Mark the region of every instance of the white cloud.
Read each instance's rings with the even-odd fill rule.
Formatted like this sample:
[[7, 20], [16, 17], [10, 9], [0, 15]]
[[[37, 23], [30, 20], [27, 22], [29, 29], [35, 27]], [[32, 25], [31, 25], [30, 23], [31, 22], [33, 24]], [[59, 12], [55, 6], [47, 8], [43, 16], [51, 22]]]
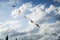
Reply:
[[57, 14], [60, 15], [60, 7], [57, 7], [57, 11], [54, 12], [56, 12], [56, 16]]
[[11, 30], [15, 30], [19, 29], [22, 25], [19, 21], [7, 21], [6, 24], [10, 26], [8, 28]]
[[58, 33], [55, 31], [60, 30], [60, 26], [59, 28], [60, 24], [59, 22], [60, 22], [60, 21], [56, 21], [57, 22], [47, 24], [48, 27], [46, 31], [48, 32], [46, 33]]
[[[38, 5], [34, 7], [33, 7], [30, 9], [32, 13], [26, 16], [28, 18], [34, 21], [34, 22], [45, 22], [45, 21], [48, 21], [49, 19], [52, 18], [53, 14], [55, 17], [58, 17], [55, 15], [54, 15], [59, 13], [59, 10], [58, 9], [59, 9], [59, 7], [55, 7], [54, 5], [50, 5], [50, 7], [47, 8], [44, 8], [45, 10], [44, 11], [41, 9], [41, 5], [40, 6]], [[57, 11], [57, 13], [56, 12], [54, 13], [54, 11]], [[52, 14], [51, 12], [53, 12]], [[44, 6], [45, 7], [45, 6]], [[58, 11], [57, 10], [58, 10]], [[53, 19], [54, 20], [54, 19]]]
[[51, 5], [50, 6], [49, 8], [46, 8], [45, 12], [48, 13], [49, 13], [55, 10], [55, 6]]
[[40, 29], [41, 30], [37, 32], [42, 35], [46, 33], [46, 29], [47, 30], [49, 26], [48, 27], [48, 23], [45, 23], [41, 25]]
[[[11, 16], [13, 16], [15, 18], [24, 13], [26, 12], [24, 11], [26, 11], [31, 7], [32, 7], [31, 3], [26, 3], [24, 4], [17, 9], [12, 10]], [[19, 12], [20, 11], [22, 12]], [[19, 15], [19, 13], [20, 13], [20, 14]]]
[[[21, 12], [22, 14], [26, 12], [26, 11], [30, 11], [31, 13], [32, 14], [28, 14], [26, 17], [30, 20], [33, 20], [35, 25], [37, 22], [40, 26], [41, 22], [47, 22], [48, 24], [49, 19], [52, 18], [53, 15], [49, 14], [53, 11], [53, 12], [56, 11], [58, 12], [54, 14], [54, 15], [60, 12], [56, 10], [58, 9], [59, 10], [60, 10], [58, 6], [58, 8], [53, 5], [49, 5], [51, 6], [47, 8], [45, 8], [45, 5], [40, 5], [40, 4], [33, 7], [32, 8], [32, 4], [30, 3], [26, 3], [22, 5], [22, 7], [21, 5], [19, 9], [17, 9], [13, 10], [12, 16], [15, 15], [15, 17], [20, 16], [17, 14], [18, 10], [19, 10], [23, 11]], [[53, 18], [52, 20], [54, 20]], [[31, 22], [30, 24], [32, 24]], [[15, 12], [14, 13], [14, 11], [15, 11]]]
[[17, 30], [18, 31], [20, 27], [21, 29], [22, 25], [20, 22], [21, 21], [8, 21], [0, 23], [0, 34], [2, 31], [2, 33], [6, 31], [8, 32], [9, 31], [16, 31]]
[[18, 15], [18, 9], [16, 9], [13, 11], [12, 12], [11, 16], [15, 17], [14, 18], [18, 17], [19, 13]]
[[23, 29], [20, 31], [17, 32], [28, 32], [32, 31], [34, 27], [32, 26], [28, 26], [27, 28], [23, 30]]
[[[27, 27], [25, 31], [28, 32], [32, 31], [35, 27], [38, 27], [34, 24], [39, 24], [40, 25], [40, 29], [38, 29], [39, 31], [38, 30], [37, 34], [44, 35], [45, 33], [49, 33], [47, 35], [50, 37], [51, 37], [52, 33], [56, 33], [57, 31], [57, 34], [60, 29], [59, 25], [60, 27], [60, 20], [58, 20], [58, 16], [57, 18], [58, 14], [60, 14], [60, 7], [56, 7], [53, 5], [51, 5], [47, 8], [45, 8], [45, 5], [40, 5], [40, 4], [33, 7], [32, 8], [32, 4], [28, 3], [26, 4], [27, 3], [23, 4], [24, 5], [20, 6], [19, 11], [21, 9], [22, 10], [22, 14], [26, 12], [27, 10], [27, 12], [30, 11], [32, 13], [25, 16], [29, 19], [28, 24], [30, 25]], [[33, 20], [33, 22], [32, 24], [30, 20], [32, 20]], [[55, 21], [56, 22], [51, 22], [51, 21]], [[42, 37], [42, 40], [43, 40], [44, 37]], [[30, 35], [33, 33], [29, 34]], [[26, 5], [28, 4], [28, 6]], [[13, 15], [15, 15], [14, 13]], [[50, 39], [52, 38], [48, 38]], [[25, 8], [25, 6], [26, 6], [26, 7]], [[59, 16], [59, 18], [60, 18], [60, 17]], [[57, 19], [57, 20], [56, 21], [56, 19]]]
[[[38, 33], [42, 35], [42, 34], [45, 34], [47, 32], [48, 29], [51, 29], [48, 32], [52, 33], [51, 32], [55, 32], [55, 29], [50, 27], [51, 26], [50, 24], [55, 25], [53, 23], [49, 23], [49, 20], [52, 21], [56, 19], [54, 17], [58, 18], [56, 15], [59, 12], [57, 10], [59, 9], [59, 7], [55, 7], [54, 5], [51, 5], [48, 8], [43, 8], [43, 7], [45, 7], [44, 5], [42, 8], [46, 10], [43, 10], [41, 9], [41, 5], [38, 5], [31, 8], [29, 11], [31, 12], [31, 14], [29, 14], [26, 16], [29, 19], [29, 22], [30, 20], [33, 20], [34, 23], [32, 24], [31, 22], [30, 25], [33, 26], [33, 24], [37, 24], [38, 23], [40, 25], [40, 29]], [[59, 25], [56, 22], [57, 26]], [[53, 11], [57, 11], [57, 13]], [[44, 22], [41, 24], [41, 22]], [[50, 13], [53, 12], [53, 13]], [[55, 16], [53, 17], [53, 16]], [[56, 20], [57, 21], [57, 20]], [[59, 22], [59, 21], [58, 21]], [[55, 22], [54, 22], [55, 23]], [[56, 25], [55, 26], [56, 26]]]
[[[46, 14], [44, 11], [41, 11], [45, 9], [43, 8], [46, 6], [42, 5], [38, 5], [36, 6], [31, 8], [30, 10], [32, 13], [26, 16], [28, 18], [34, 21], [34, 22], [38, 22], [38, 21], [42, 20], [42, 17], [43, 19]], [[45, 13], [45, 14], [44, 15], [44, 13]]]
[[28, 24], [28, 26], [23, 30], [22, 28], [21, 31], [19, 29], [19, 32], [30, 32], [32, 30], [34, 30], [32, 29], [36, 27], [34, 27], [35, 25], [29, 21]]
[[[59, 33], [60, 35], [59, 29], [60, 31], [60, 21], [56, 21], [58, 22], [50, 23], [46, 23], [42, 24], [42, 25], [39, 31], [38, 32], [39, 35], [41, 32], [41, 35], [45, 35], [39, 40], [46, 40], [51, 39], [56, 40], [57, 38], [57, 36], [56, 35], [58, 35]], [[55, 35], [53, 35], [52, 33], [57, 34]], [[45, 34], [46, 33], [48, 34]]]

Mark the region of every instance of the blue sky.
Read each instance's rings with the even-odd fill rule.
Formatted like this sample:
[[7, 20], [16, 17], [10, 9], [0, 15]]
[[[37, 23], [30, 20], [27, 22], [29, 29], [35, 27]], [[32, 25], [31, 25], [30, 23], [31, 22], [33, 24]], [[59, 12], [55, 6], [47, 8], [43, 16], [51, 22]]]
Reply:
[[[0, 33], [3, 33], [6, 31], [6, 32], [10, 31], [8, 32], [12, 31], [23, 32], [27, 31], [25, 32], [30, 32], [30, 30], [33, 30], [31, 29], [35, 30], [36, 28], [34, 27], [37, 27], [35, 24], [37, 24], [41, 25], [40, 28], [41, 26], [40, 31], [40, 32], [38, 33], [43, 34], [45, 33], [45, 29], [47, 29], [46, 25], [47, 26], [49, 26], [50, 28], [51, 24], [53, 27], [54, 25], [57, 26], [58, 25], [59, 27], [60, 25], [57, 24], [59, 24], [60, 20], [60, 1], [58, 0], [0, 0]], [[18, 14], [18, 13], [21, 9], [21, 14]], [[31, 23], [30, 20], [33, 20], [34, 23]], [[24, 18], [25, 15], [27, 18]], [[15, 7], [12, 6], [15, 5]], [[57, 25], [55, 25], [56, 23]], [[32, 29], [34, 28], [35, 28], [35, 29]], [[8, 27], [7, 28], [7, 26], [8, 26]], [[53, 28], [52, 27], [52, 29], [53, 29]], [[41, 30], [42, 30], [42, 31], [41, 32]], [[50, 31], [51, 31], [51, 30], [50, 29]], [[4, 32], [2, 32], [2, 31], [3, 31]]]

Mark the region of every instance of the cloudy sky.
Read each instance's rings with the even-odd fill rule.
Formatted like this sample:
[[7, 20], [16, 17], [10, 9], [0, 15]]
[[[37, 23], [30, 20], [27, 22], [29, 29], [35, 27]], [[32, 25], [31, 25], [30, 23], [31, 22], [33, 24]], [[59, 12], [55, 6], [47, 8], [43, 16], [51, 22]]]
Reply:
[[[13, 32], [21, 33], [21, 32], [36, 33], [41, 35], [45, 34], [46, 32], [50, 34], [50, 33], [57, 33], [57, 34], [60, 33], [59, 30], [60, 30], [59, 27], [60, 27], [60, 0], [0, 0], [0, 36], [3, 35], [4, 33], [7, 33], [8, 34], [8, 33], [13, 33]], [[42, 38], [41, 40], [45, 40], [43, 38], [45, 38], [45, 36]], [[38, 32], [35, 31], [38, 31]], [[32, 22], [33, 21], [33, 23]], [[37, 25], [37, 24], [39, 24]], [[38, 25], [40, 25], [38, 26]], [[25, 18], [26, 17], [26, 18]], [[48, 30], [49, 30], [49, 31]]]

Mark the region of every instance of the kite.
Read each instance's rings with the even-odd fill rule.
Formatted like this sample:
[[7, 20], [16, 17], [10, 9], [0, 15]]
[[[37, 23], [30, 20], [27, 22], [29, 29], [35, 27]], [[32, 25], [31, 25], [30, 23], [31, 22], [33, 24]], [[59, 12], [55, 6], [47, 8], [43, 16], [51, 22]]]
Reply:
[[[30, 19], [29, 19], [31, 23], [34, 23], [34, 21]], [[35, 24], [36, 26], [40, 28], [39, 24]], [[24, 18], [27, 18], [25, 15]]]
[[12, 7], [16, 7], [14, 4]]
[[19, 10], [18, 13], [19, 15], [21, 12], [21, 10]]

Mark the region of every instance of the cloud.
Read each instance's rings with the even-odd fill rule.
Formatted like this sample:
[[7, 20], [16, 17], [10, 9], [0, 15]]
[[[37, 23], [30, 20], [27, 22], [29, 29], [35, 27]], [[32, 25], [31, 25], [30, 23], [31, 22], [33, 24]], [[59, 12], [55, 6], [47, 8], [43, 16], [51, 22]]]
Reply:
[[57, 11], [54, 12], [56, 12], [56, 16], [57, 14], [60, 15], [60, 7], [57, 7]]
[[[29, 11], [31, 12], [31, 14], [26, 15], [27, 18], [29, 19], [29, 22], [28, 22], [29, 24], [32, 25], [32, 26], [36, 24], [38, 24], [41, 25], [41, 22], [43, 25], [44, 23], [49, 23], [49, 19], [50, 21], [54, 21], [55, 20], [55, 21], [60, 21], [58, 20], [58, 17], [60, 18], [59, 16], [56, 15], [59, 13], [59, 11], [60, 10], [59, 7], [56, 7], [54, 5], [50, 5], [48, 8], [45, 8], [45, 5], [41, 5], [41, 4], [35, 6], [32, 6], [32, 4], [31, 3], [25, 3], [25, 4], [23, 4], [22, 6], [20, 6], [21, 7], [12, 11], [15, 11], [16, 13], [15, 13], [14, 12], [12, 13], [12, 17], [14, 15], [16, 16], [17, 15], [17, 16], [20, 16], [18, 14], [16, 14], [18, 12], [18, 10], [21, 10], [22, 11], [21, 14], [25, 13], [26, 11], [28, 12]], [[33, 20], [34, 23], [31, 23], [30, 20]], [[46, 24], [46, 25], [48, 25]], [[58, 10], [58, 11], [57, 10]], [[56, 19], [56, 20], [55, 19]], [[44, 27], [43, 28], [44, 28]]]
[[1, 6], [3, 7], [8, 6], [9, 7], [13, 5], [15, 5], [21, 3], [21, 0], [1, 0], [0, 3]]
[[12, 4], [17, 3], [21, 2], [19, 1], [21, 0], [9, 0], [8, 3]]
[[[32, 7], [29, 11], [32, 13], [26, 16], [28, 19], [35, 21], [33, 22], [36, 22], [42, 19], [46, 14], [47, 13], [43, 14], [45, 13], [41, 10], [44, 10], [45, 5], [38, 5], [34, 7]], [[38, 17], [39, 17], [39, 18], [38, 19]]]
[[[21, 14], [26, 14], [26, 12], [32, 12], [30, 13], [29, 13], [25, 16], [27, 17], [29, 26], [23, 31], [22, 29], [23, 32], [28, 32], [28, 34], [23, 37], [25, 38], [26, 37], [32, 37], [34, 33], [35, 34], [42, 36], [40, 37], [42, 38], [38, 40], [44, 40], [44, 39], [48, 40], [49, 39], [53, 39], [54, 40], [55, 38], [57, 36], [54, 36], [54, 38], [50, 38], [54, 35], [51, 33], [55, 33], [59, 34], [60, 33], [59, 29], [60, 31], [60, 26], [59, 28], [60, 24], [60, 7], [56, 7], [53, 5], [48, 6], [50, 7], [46, 7], [46, 5], [41, 4], [34, 6], [33, 7], [31, 3], [24, 3], [26, 4], [21, 4], [23, 5], [19, 7], [21, 8], [17, 8], [13, 10], [12, 11], [11, 16], [14, 18], [21, 16], [17, 14], [19, 10], [21, 10]], [[40, 28], [39, 28], [34, 24], [39, 24], [40, 26]], [[33, 23], [30, 21], [31, 19], [33, 22]], [[35, 39], [34, 36], [33, 38]], [[12, 27], [12, 29], [13, 29], [13, 28]], [[32, 36], [30, 36], [30, 35], [31, 35]], [[27, 39], [28, 38], [26, 38], [26, 39]]]
[[[29, 19], [29, 22], [28, 23], [32, 26], [34, 25], [35, 28], [35, 24], [39, 24], [40, 25], [40, 28], [39, 31], [36, 33], [41, 35], [45, 35], [45, 33], [48, 33], [47, 35], [49, 36], [50, 34], [52, 35], [52, 33], [56, 33], [57, 32], [58, 33], [58, 29], [60, 25], [59, 25], [60, 19], [59, 19], [60, 17], [59, 17], [60, 15], [58, 13], [60, 9], [59, 9], [59, 7], [55, 7], [54, 5], [51, 5], [48, 8], [45, 8], [45, 5], [43, 5], [43, 7], [41, 7], [42, 5], [36, 5], [36, 6], [32, 7], [29, 10], [32, 13], [25, 16]], [[30, 22], [30, 20], [33, 20], [33, 23]], [[56, 27], [58, 26], [58, 28], [56, 29]], [[51, 27], [51, 26], [53, 26]], [[43, 8], [43, 9], [42, 8]], [[43, 38], [43, 37], [42, 37]], [[48, 39], [48, 38], [47, 39]], [[53, 39], [54, 39], [54, 38]]]
[[[24, 13], [26, 12], [24, 11], [26, 11], [31, 7], [32, 7], [31, 3], [26, 3], [24, 4], [18, 8], [13, 10], [12, 9], [11, 16], [13, 16], [15, 18]], [[20, 13], [19, 15], [19, 11], [21, 11]]]
[[14, 18], [18, 17], [19, 13], [18, 15], [18, 10], [16, 9], [13, 11], [12, 12], [11, 16], [15, 17]]
[[[43, 23], [43, 22], [47, 22], [47, 21], [51, 20], [51, 21], [54, 20], [56, 18], [57, 19], [59, 16], [57, 16], [59, 14], [59, 7], [56, 7], [54, 5], [50, 5], [50, 7], [47, 8], [44, 8], [44, 10], [41, 9], [41, 5], [40, 6], [38, 5], [32, 8], [32, 9], [29, 9], [34, 11], [31, 11], [31, 14], [30, 14], [26, 16], [28, 18], [34, 21], [34, 22], [40, 22], [41, 23], [42, 22]], [[54, 18], [54, 17], [56, 17]], [[45, 6], [44, 6], [45, 7]], [[58, 11], [57, 10], [58, 10]], [[56, 12], [55, 12], [56, 11]], [[57, 14], [57, 15], [56, 14]], [[39, 18], [38, 17], [39, 17]]]
[[59, 3], [60, 3], [60, 0], [52, 0]]
[[19, 21], [7, 21], [5, 22], [0, 23], [0, 34], [2, 31], [2, 33], [6, 32], [15, 31], [17, 30], [17, 32], [22, 25]]
[[22, 25], [20, 21], [7, 21], [6, 24], [9, 25], [8, 29], [9, 27], [8, 31], [10, 29], [11, 30], [15, 30], [19, 29]]
[[46, 8], [45, 12], [48, 13], [49, 13], [55, 10], [55, 6], [51, 5], [50, 6], [49, 8]]

